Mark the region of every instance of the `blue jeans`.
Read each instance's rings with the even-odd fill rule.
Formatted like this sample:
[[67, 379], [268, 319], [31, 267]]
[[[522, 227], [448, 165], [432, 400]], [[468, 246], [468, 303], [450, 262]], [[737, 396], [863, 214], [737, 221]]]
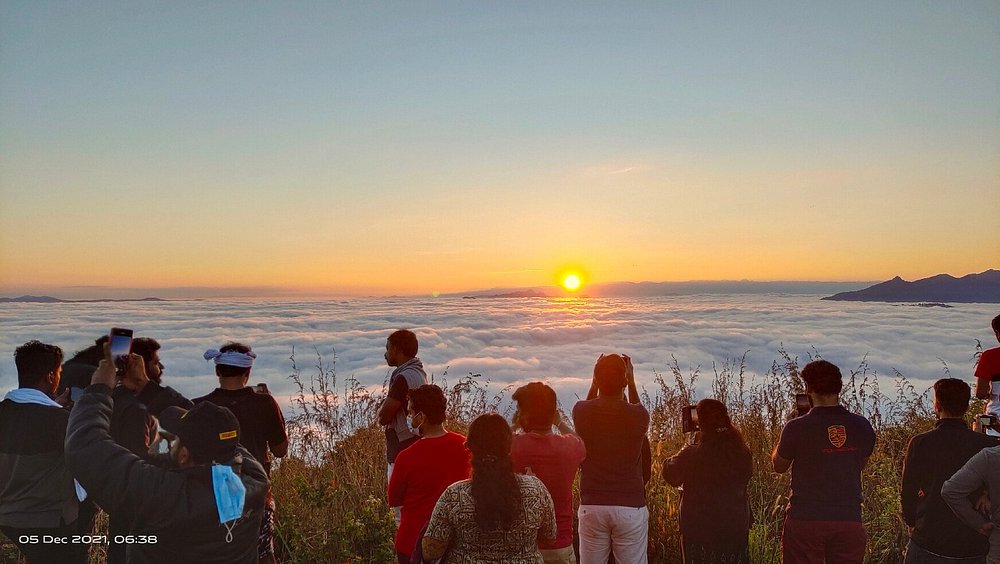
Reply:
[[985, 556], [962, 558], [956, 558], [941, 556], [926, 550], [910, 540], [907, 545], [904, 564], [985, 564], [986, 560]]

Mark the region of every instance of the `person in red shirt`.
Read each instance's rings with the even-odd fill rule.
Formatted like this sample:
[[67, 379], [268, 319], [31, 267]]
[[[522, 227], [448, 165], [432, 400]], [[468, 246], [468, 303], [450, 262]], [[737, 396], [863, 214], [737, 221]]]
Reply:
[[[552, 388], [540, 382], [532, 382], [516, 390], [511, 398], [518, 404], [513, 426], [523, 431], [514, 435], [511, 450], [511, 456], [515, 472], [534, 475], [542, 481], [552, 497], [556, 514], [557, 536], [554, 542], [539, 542], [539, 549], [546, 564], [577, 564], [573, 546], [573, 503], [572, 486], [579, 466], [586, 454], [584, 443], [558, 412], [556, 394]], [[553, 425], [558, 428], [559, 433], [553, 433]]]
[[401, 507], [401, 521], [395, 537], [394, 546], [399, 564], [408, 563], [424, 526], [428, 523], [436, 503], [446, 488], [456, 482], [470, 478], [471, 471], [471, 454], [465, 445], [466, 437], [458, 433], [447, 431], [444, 426], [446, 407], [446, 398], [440, 387], [430, 384], [411, 389], [408, 394], [407, 411], [409, 418], [409, 426], [421, 437], [397, 455], [387, 490], [388, 504], [392, 507]]
[[[975, 371], [976, 383], [975, 393], [978, 399], [988, 400], [983, 412], [1000, 417], [1000, 347], [995, 347], [981, 352]], [[1000, 314], [992, 320], [992, 328], [998, 341], [1000, 341]], [[988, 434], [995, 436], [1000, 436], [1000, 432], [995, 429], [987, 429]]]

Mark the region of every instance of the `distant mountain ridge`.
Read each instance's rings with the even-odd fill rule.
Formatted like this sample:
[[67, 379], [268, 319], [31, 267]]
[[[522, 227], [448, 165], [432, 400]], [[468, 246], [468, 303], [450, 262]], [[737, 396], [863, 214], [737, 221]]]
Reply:
[[617, 282], [586, 285], [579, 293], [569, 293], [553, 286], [518, 288], [498, 288], [445, 295], [447, 297], [486, 298], [543, 298], [576, 297], [617, 298], [675, 296], [703, 294], [719, 295], [724, 294], [828, 294], [833, 292], [863, 288], [873, 282], [774, 281], [725, 280], [719, 281], [647, 282]]
[[822, 298], [826, 300], [849, 301], [910, 302], [974, 303], [1000, 303], [1000, 270], [991, 269], [977, 274], [970, 274], [959, 278], [946, 274], [942, 274], [910, 282], [897, 276], [892, 279], [861, 290], [844, 292]]
[[24, 295], [13, 298], [8, 298], [0, 297], [0, 303], [86, 303], [109, 302], [153, 302], [168, 301], [161, 298], [155, 297], [124, 299], [98, 299], [76, 300], [68, 300], [47, 296]]

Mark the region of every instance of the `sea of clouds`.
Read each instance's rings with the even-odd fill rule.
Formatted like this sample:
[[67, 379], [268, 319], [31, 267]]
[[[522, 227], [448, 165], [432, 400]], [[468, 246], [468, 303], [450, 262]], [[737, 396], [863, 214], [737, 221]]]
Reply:
[[986, 347], [997, 346], [989, 325], [998, 308], [990, 304], [960, 304], [947, 308], [895, 304], [821, 301], [818, 295], [703, 295], [636, 299], [519, 299], [401, 298], [330, 300], [224, 299], [112, 303], [0, 304], [0, 395], [17, 385], [13, 353], [17, 346], [33, 338], [61, 346], [68, 357], [114, 326], [133, 328], [136, 336], [154, 337], [162, 344], [161, 357], [166, 367], [164, 382], [191, 398], [206, 394], [218, 385], [213, 366], [202, 359], [202, 352], [234, 339], [250, 345], [258, 355], [250, 383], [264, 382], [287, 411], [295, 388], [290, 380], [292, 351], [306, 374], [314, 371], [318, 353], [327, 363], [334, 360], [339, 382], [352, 375], [378, 394], [390, 370], [383, 358], [386, 336], [400, 326], [414, 329], [420, 339], [420, 354], [428, 372], [452, 382], [469, 373], [482, 374], [496, 391], [507, 384], [543, 380], [556, 387], [564, 407], [586, 394], [595, 358], [606, 352], [623, 352], [633, 357], [638, 383], [650, 387], [655, 373], [668, 373], [672, 356], [686, 373], [699, 365], [704, 375], [699, 381], [702, 396], [707, 392], [712, 366], [744, 355], [750, 374], [766, 374], [781, 347], [802, 361], [815, 352], [846, 370], [856, 368], [865, 356], [887, 386], [897, 370], [923, 391], [946, 372], [971, 382], [977, 338]]

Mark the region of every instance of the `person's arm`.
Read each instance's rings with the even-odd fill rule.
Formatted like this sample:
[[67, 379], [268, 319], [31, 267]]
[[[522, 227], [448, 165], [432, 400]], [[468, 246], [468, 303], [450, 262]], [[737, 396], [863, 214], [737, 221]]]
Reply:
[[968, 526], [984, 534], [989, 534], [993, 524], [981, 514], [977, 512], [969, 500], [969, 496], [974, 494], [987, 484], [988, 459], [986, 449], [975, 455], [949, 479], [944, 482], [941, 491], [941, 497], [957, 516], [961, 520]]
[[777, 446], [771, 456], [773, 470], [777, 473], [782, 474], [788, 470], [792, 464], [792, 460], [784, 458], [780, 455]]
[[652, 457], [651, 448], [648, 436], [643, 436], [643, 443], [641, 453], [641, 459], [643, 479], [644, 485], [648, 483], [652, 475]]
[[975, 394], [977, 399], [987, 400], [990, 398], [991, 386], [991, 380], [988, 378], [984, 378], [976, 377], [976, 383]]
[[453, 526], [450, 520], [450, 514], [452, 507], [460, 503], [456, 490], [450, 485], [437, 501], [421, 542], [424, 561], [431, 561], [442, 557], [446, 553], [453, 536]]
[[672, 486], [677, 487], [683, 485], [688, 473], [689, 460], [696, 447], [688, 445], [684, 447], [676, 454], [665, 461], [661, 471], [661, 475], [666, 482]]
[[640, 398], [637, 389], [634, 376], [634, 368], [631, 359], [628, 355], [622, 355], [624, 359], [626, 367], [626, 380], [628, 391], [628, 400], [630, 404], [636, 404], [640, 403]]
[[916, 524], [916, 507], [922, 482], [925, 484], [923, 468], [917, 464], [918, 457], [916, 452], [920, 448], [916, 446], [919, 440], [916, 436], [909, 443], [905, 452], [902, 473], [902, 480], [900, 496], [904, 523], [912, 529]]
[[[125, 511], [133, 515], [159, 516], [170, 509], [163, 507], [164, 498], [174, 495], [166, 482], [172, 478], [167, 470], [150, 465], [124, 447], [115, 443], [110, 434], [110, 423], [113, 407], [110, 384], [115, 382], [115, 367], [111, 359], [105, 359], [94, 374], [92, 383], [79, 399], [70, 415], [65, 442], [65, 459], [71, 473], [101, 507], [110, 513]], [[152, 496], [150, 492], [161, 492], [159, 496]], [[129, 355], [137, 358], [142, 362], [138, 355]]]
[[274, 398], [269, 394], [262, 394], [258, 395], [267, 401], [267, 409], [270, 414], [270, 421], [268, 425], [270, 432], [267, 439], [268, 448], [275, 457], [281, 458], [287, 455], [289, 443], [285, 422], [280, 408]]
[[404, 501], [406, 490], [407, 477], [409, 468], [408, 459], [404, 452], [397, 456], [389, 481], [387, 488], [387, 498], [389, 507], [401, 507]]
[[400, 374], [392, 379], [388, 393], [386, 398], [381, 405], [378, 411], [378, 417], [380, 425], [391, 425], [400, 409], [402, 409], [408, 393], [408, 385], [405, 378]]

